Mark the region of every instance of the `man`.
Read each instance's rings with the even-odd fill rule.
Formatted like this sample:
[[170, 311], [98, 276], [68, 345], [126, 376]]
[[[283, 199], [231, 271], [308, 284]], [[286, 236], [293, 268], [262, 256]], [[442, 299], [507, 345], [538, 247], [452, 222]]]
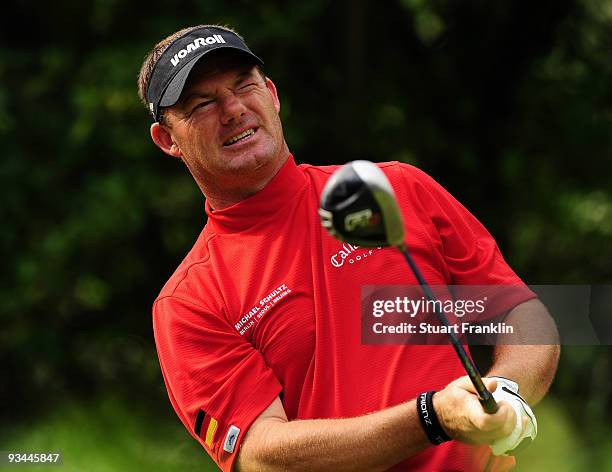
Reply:
[[[509, 457], [491, 458], [490, 443], [506, 452], [508, 437], [527, 434], [534, 422], [509, 400], [494, 414], [485, 414], [451, 346], [371, 346], [361, 344], [359, 295], [361, 286], [369, 284], [416, 284], [393, 249], [344, 248], [320, 227], [316, 210], [321, 189], [335, 167], [296, 166], [284, 138], [279, 116], [280, 104], [275, 84], [263, 74], [261, 61], [234, 31], [219, 26], [205, 25], [182, 30], [158, 43], [145, 60], [139, 78], [139, 95], [152, 114], [151, 138], [164, 153], [182, 160], [205, 196], [208, 221], [191, 251], [164, 287], [154, 304], [154, 333], [163, 375], [171, 402], [182, 422], [223, 470], [460, 470], [507, 469], [513, 462]], [[413, 167], [398, 163], [380, 164], [394, 186], [401, 206], [413, 216], [407, 242], [426, 278], [431, 284], [522, 284], [505, 262], [491, 237], [472, 215], [430, 178]], [[490, 375], [516, 380], [523, 398], [533, 404], [541, 399], [551, 383], [559, 356], [557, 346], [507, 346], [497, 346]], [[505, 301], [506, 320], [538, 319], [551, 323], [545, 309], [526, 288], [519, 297]], [[506, 382], [500, 378], [484, 380], [492, 391]], [[430, 390], [426, 399], [417, 407], [417, 395]]]

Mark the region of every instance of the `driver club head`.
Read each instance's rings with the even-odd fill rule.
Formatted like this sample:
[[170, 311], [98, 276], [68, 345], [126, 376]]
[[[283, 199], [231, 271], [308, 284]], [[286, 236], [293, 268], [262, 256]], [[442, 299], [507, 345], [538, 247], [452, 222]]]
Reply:
[[343, 241], [365, 247], [398, 246], [404, 244], [404, 228], [401, 214], [391, 184], [380, 168], [370, 161], [358, 160], [346, 164], [333, 173], [322, 191], [319, 212], [322, 224], [332, 236]]

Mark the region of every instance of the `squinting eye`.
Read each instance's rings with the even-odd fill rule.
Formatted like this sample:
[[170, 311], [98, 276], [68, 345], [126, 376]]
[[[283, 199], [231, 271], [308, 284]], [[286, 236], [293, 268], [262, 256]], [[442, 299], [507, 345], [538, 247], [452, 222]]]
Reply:
[[255, 86], [258, 84], [254, 83], [249, 83], [244, 85], [243, 85], [239, 87], [239, 90], [243, 90], [253, 86]]
[[192, 109], [192, 113], [198, 109], [201, 108], [205, 108], [205, 107], [213, 102], [214, 101], [210, 100], [208, 101], [204, 101], [199, 103]]

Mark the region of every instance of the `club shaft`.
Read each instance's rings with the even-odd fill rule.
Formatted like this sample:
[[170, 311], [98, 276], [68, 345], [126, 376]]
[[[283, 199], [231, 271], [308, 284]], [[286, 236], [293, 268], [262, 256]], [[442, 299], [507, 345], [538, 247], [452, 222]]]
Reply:
[[[494, 413], [498, 410], [498, 406], [490, 391], [486, 387], [477, 368], [452, 330], [448, 329], [447, 332], [453, 347], [464, 367], [479, 397], [480, 402], [487, 413]], [[396, 246], [404, 256], [427, 298], [433, 302], [434, 311], [441, 324], [446, 327], [451, 326], [445, 315], [438, 309], [435, 296], [410, 255], [405, 245], [400, 245]]]

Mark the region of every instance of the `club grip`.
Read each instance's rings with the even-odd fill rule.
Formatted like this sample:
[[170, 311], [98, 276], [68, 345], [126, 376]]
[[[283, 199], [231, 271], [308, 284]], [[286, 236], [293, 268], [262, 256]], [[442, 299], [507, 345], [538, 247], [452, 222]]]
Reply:
[[496, 401], [491, 393], [486, 389], [483, 395], [479, 400], [485, 412], [491, 414], [496, 413], [499, 407]]

